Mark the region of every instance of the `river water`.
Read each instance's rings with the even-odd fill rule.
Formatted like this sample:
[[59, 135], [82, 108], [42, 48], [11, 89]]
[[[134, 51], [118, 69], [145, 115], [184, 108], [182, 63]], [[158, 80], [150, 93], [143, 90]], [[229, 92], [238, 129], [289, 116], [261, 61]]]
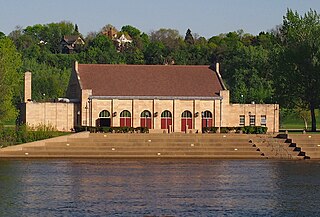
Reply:
[[43, 217], [56, 216], [320, 216], [320, 161], [283, 161], [261, 160], [120, 160], [95, 159], [49, 159], [45, 160], [0, 160], [0, 216], [39, 216]]

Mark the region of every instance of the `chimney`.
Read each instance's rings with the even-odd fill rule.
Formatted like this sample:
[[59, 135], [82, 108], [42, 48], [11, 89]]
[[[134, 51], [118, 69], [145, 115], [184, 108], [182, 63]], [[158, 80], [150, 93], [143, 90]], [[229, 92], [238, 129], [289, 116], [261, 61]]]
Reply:
[[76, 72], [78, 72], [78, 61], [74, 61], [73, 70]]
[[219, 70], [220, 66], [218, 62], [216, 64], [215, 70], [216, 68], [216, 72], [220, 74], [220, 68]]
[[31, 86], [31, 78], [32, 80], [31, 72], [25, 72], [24, 85], [24, 102], [32, 101], [31, 100], [31, 92], [32, 94], [31, 89], [32, 91]]

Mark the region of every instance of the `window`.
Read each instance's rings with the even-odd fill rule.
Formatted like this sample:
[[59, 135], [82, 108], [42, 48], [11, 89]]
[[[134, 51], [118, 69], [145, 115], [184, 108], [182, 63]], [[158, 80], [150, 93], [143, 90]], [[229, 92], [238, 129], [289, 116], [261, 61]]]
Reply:
[[169, 132], [169, 126], [172, 125], [172, 115], [170, 111], [166, 110], [162, 112], [161, 117], [161, 129], [168, 129]]
[[205, 118], [212, 118], [212, 113], [209, 111], [205, 111], [203, 112], [202, 113], [202, 117]]
[[131, 113], [127, 110], [125, 110], [121, 112], [120, 117], [131, 117]]
[[266, 127], [266, 115], [261, 115], [261, 126]]
[[140, 118], [140, 126], [143, 127], [148, 127], [146, 128], [151, 129], [151, 112], [147, 110], [145, 110], [141, 113]]
[[109, 118], [110, 116], [110, 115], [109, 111], [105, 110], [104, 110], [100, 112], [99, 117], [102, 118]]
[[147, 117], [145, 118], [151, 117], [151, 112], [147, 110], [144, 110], [141, 114], [140, 118], [141, 117]]
[[184, 111], [182, 114], [182, 118], [192, 118], [192, 113], [189, 111]]
[[127, 110], [125, 110], [121, 112], [120, 115], [120, 127], [131, 127], [131, 113]]
[[240, 127], [245, 126], [245, 115], [241, 115], [239, 116], [240, 118], [240, 122], [239, 126], [242, 126]]
[[255, 115], [250, 115], [250, 126], [255, 126]]
[[211, 127], [212, 125], [212, 113], [209, 111], [205, 111], [203, 112], [202, 113], [202, 127]]
[[172, 115], [170, 111], [166, 110], [162, 112], [161, 117], [163, 118], [168, 117], [172, 117]]

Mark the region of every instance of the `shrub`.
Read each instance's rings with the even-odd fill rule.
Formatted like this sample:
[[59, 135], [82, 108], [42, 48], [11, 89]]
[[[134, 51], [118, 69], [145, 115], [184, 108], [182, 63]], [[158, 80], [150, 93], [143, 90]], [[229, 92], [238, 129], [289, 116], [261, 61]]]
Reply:
[[39, 125], [35, 127], [31, 127], [24, 125], [19, 125], [21, 126], [11, 127], [6, 127], [0, 126], [0, 146], [4, 147], [7, 146], [24, 143], [36, 141], [55, 137], [68, 134], [67, 132], [62, 132], [56, 131], [54, 127], [46, 125]]
[[248, 134], [265, 134], [267, 131], [267, 127], [255, 126], [246, 126], [242, 128], [243, 133]]
[[149, 129], [145, 127], [139, 127], [135, 128], [131, 127], [97, 127], [81, 126], [77, 126], [73, 129], [75, 129], [75, 132], [79, 132], [88, 131], [92, 133], [130, 133], [148, 133], [149, 131]]
[[218, 128], [219, 127], [203, 127], [202, 130], [203, 133], [216, 133]]

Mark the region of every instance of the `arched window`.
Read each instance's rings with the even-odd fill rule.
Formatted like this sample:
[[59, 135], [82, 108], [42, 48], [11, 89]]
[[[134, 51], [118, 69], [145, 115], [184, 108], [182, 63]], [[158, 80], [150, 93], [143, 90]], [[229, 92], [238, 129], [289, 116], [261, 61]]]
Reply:
[[120, 115], [120, 127], [131, 127], [131, 113], [127, 110], [125, 110], [121, 112]]
[[203, 111], [202, 114], [202, 127], [211, 127], [212, 125], [212, 114], [211, 112], [207, 110], [208, 111]]
[[147, 110], [145, 110], [141, 113], [140, 118], [140, 123], [141, 127], [148, 127], [146, 128], [151, 129], [151, 112]]
[[191, 112], [186, 110], [186, 111], [183, 112], [182, 115], [183, 118], [192, 118], [192, 113]]
[[120, 113], [120, 117], [131, 117], [131, 113], [127, 110], [125, 110]]
[[110, 127], [111, 125], [110, 112], [106, 110], [102, 110], [99, 114], [99, 118], [96, 121], [96, 126], [103, 127]]
[[166, 117], [169, 118], [167, 117], [172, 117], [172, 113], [170, 111], [166, 110], [162, 112], [161, 117]]
[[151, 112], [147, 110], [145, 110], [141, 113], [141, 117], [151, 117]]
[[188, 129], [193, 129], [192, 118], [192, 114], [191, 112], [186, 110], [186, 111], [183, 112], [181, 116], [181, 131], [185, 131], [184, 132]]
[[161, 129], [169, 129], [169, 126], [172, 125], [172, 113], [170, 111], [166, 110], [162, 112], [161, 115]]
[[101, 111], [99, 114], [99, 118], [110, 118], [110, 114], [109, 111], [105, 110]]

